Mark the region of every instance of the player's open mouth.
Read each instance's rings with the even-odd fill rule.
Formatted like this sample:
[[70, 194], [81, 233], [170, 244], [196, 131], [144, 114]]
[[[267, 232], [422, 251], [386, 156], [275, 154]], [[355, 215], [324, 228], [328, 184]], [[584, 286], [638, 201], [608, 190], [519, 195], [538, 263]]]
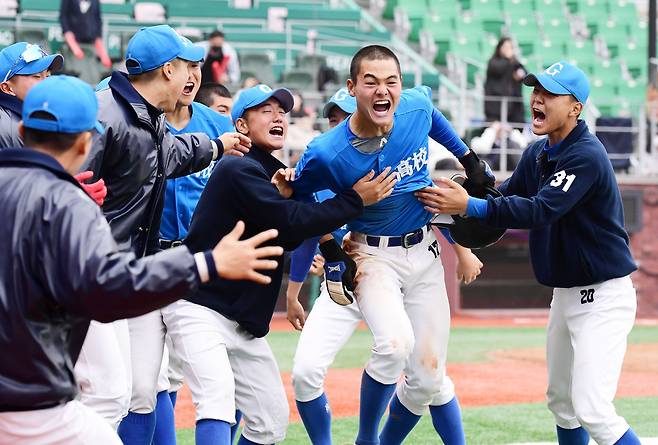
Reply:
[[388, 100], [379, 100], [374, 102], [373, 106], [373, 110], [374, 110], [376, 114], [384, 115], [388, 112], [391, 107], [391, 102]]
[[283, 128], [284, 127], [279, 126], [275, 126], [270, 129], [269, 134], [278, 138], [283, 138], [284, 133]]
[[546, 118], [546, 114], [537, 108], [533, 107], [532, 110], [532, 115], [533, 121], [532, 119], [533, 124], [538, 125], [542, 125]]
[[192, 92], [194, 88], [195, 84], [193, 82], [189, 82], [187, 83], [186, 83], [184, 88], [183, 90], [183, 94], [186, 95], [190, 95]]

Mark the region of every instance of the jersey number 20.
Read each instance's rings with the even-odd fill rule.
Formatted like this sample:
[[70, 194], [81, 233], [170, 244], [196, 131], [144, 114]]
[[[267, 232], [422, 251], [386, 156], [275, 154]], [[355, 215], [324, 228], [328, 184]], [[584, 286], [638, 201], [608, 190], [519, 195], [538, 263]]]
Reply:
[[554, 187], [561, 187], [566, 178], [566, 183], [562, 189], [565, 193], [568, 191], [576, 177], [576, 174], [566, 175], [566, 171], [562, 170], [554, 174], [554, 179], [549, 184]]

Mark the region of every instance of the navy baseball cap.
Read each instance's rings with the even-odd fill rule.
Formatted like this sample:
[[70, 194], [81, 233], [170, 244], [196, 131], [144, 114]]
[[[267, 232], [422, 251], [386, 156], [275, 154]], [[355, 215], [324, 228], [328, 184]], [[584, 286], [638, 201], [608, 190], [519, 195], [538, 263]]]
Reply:
[[59, 69], [63, 64], [63, 57], [59, 54], [49, 55], [42, 49], [38, 45], [25, 42], [18, 42], [3, 49], [0, 53], [0, 82], [5, 82], [10, 79], [15, 75], [29, 75], [36, 74], [48, 69], [53, 70]]
[[573, 95], [580, 103], [585, 104], [588, 98], [590, 91], [590, 85], [585, 73], [574, 65], [562, 60], [551, 65], [543, 72], [539, 74], [529, 74], [524, 78], [523, 83], [528, 86], [535, 86], [539, 84], [546, 90], [554, 94], [561, 95]]
[[341, 88], [331, 97], [323, 109], [323, 117], [328, 119], [331, 109], [335, 106], [337, 106], [346, 113], [351, 114], [356, 110], [356, 101], [354, 97], [349, 94], [347, 88]]
[[268, 85], [260, 84], [240, 92], [232, 110], [231, 115], [234, 122], [236, 122], [238, 118], [242, 117], [244, 113], [247, 109], [255, 107], [273, 97], [280, 102], [286, 114], [293, 108], [294, 100], [292, 93], [288, 89], [282, 88], [272, 90]]
[[203, 60], [205, 53], [204, 48], [193, 44], [190, 40], [180, 35], [168, 25], [159, 25], [140, 29], [128, 42], [125, 56], [127, 69], [129, 74], [141, 74], [155, 69], [176, 58], [196, 62]]
[[[32, 87], [26, 97], [23, 105], [22, 118], [24, 127], [43, 131], [59, 133], [80, 133], [86, 131], [90, 131], [94, 129], [100, 133], [104, 131], [102, 125], [97, 121], [98, 105], [97, 99], [93, 89], [88, 84], [77, 78], [64, 75], [59, 75], [50, 77]], [[54, 119], [45, 119], [41, 117], [33, 117], [36, 112], [46, 112]]]

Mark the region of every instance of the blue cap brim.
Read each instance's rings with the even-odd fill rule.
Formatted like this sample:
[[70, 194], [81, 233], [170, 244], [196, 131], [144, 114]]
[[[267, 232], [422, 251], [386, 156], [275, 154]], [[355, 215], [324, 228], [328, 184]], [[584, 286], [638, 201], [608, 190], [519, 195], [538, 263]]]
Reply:
[[188, 61], [193, 62], [199, 62], [203, 60], [205, 55], [205, 49], [197, 45], [191, 45], [189, 46], [185, 46], [182, 52], [178, 56], [178, 58]]
[[351, 106], [351, 104], [341, 103], [343, 104], [332, 101], [330, 101], [324, 106], [323, 111], [323, 117], [328, 118], [331, 111], [333, 107], [337, 107], [347, 114], [351, 114], [355, 112], [355, 107]]
[[558, 95], [570, 95], [574, 94], [556, 81], [550, 76], [543, 73], [537, 75], [533, 74], [528, 74], [523, 80], [524, 85], [533, 87], [538, 84], [551, 93]]
[[274, 90], [266, 100], [273, 97], [279, 101], [283, 108], [286, 113], [290, 112], [294, 105], [294, 98], [292, 94], [288, 89], [284, 88], [280, 88], [275, 90]]
[[55, 54], [51, 55], [47, 55], [42, 58], [35, 61], [29, 63], [24, 67], [17, 71], [14, 75], [30, 75], [39, 73], [49, 69], [52, 71], [61, 68], [63, 64], [63, 57], [59, 54]]

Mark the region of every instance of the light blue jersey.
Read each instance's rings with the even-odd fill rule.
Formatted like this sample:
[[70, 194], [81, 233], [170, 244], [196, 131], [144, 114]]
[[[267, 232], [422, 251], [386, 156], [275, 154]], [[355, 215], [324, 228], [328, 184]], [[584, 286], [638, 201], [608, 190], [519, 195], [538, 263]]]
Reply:
[[[203, 170], [187, 176], [167, 180], [165, 195], [165, 201], [160, 229], [161, 238], [169, 240], [181, 240], [187, 235], [194, 210], [204, 188], [215, 166], [214, 160]], [[191, 119], [183, 129], [177, 130], [167, 123], [168, 129], [174, 134], [201, 132], [214, 139], [220, 136], [224, 133], [234, 131], [233, 125], [230, 119], [222, 115], [202, 104], [193, 101]]]
[[330, 131], [319, 136], [311, 142], [296, 168], [296, 179], [292, 184], [296, 194], [307, 195], [325, 189], [337, 192], [349, 188], [372, 169], [377, 175], [389, 166], [397, 172], [398, 180], [391, 196], [371, 206], [366, 207], [362, 216], [348, 224], [349, 230], [373, 235], [398, 236], [411, 232], [427, 224], [432, 216], [415, 197], [413, 192], [433, 184], [427, 167], [428, 157], [428, 136], [443, 145], [457, 157], [463, 156], [468, 150], [445, 117], [431, 103], [431, 91], [428, 87], [420, 86], [402, 92], [399, 104], [394, 114], [393, 126], [386, 143], [381, 150], [370, 153], [361, 152], [351, 144], [356, 137], [349, 128], [349, 118]]

